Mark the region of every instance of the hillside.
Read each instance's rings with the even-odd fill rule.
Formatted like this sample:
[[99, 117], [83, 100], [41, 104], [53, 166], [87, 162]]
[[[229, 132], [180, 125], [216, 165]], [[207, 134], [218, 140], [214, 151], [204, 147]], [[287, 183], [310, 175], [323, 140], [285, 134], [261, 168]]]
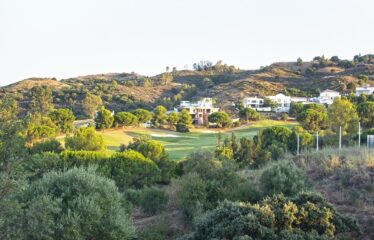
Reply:
[[323, 57], [315, 57], [313, 61], [307, 62], [279, 62], [257, 70], [243, 70], [219, 62], [214, 65], [197, 65], [196, 70], [175, 70], [150, 77], [132, 73], [114, 73], [80, 76], [58, 81], [54, 79], [31, 78], [1, 88], [1, 94], [8, 93], [17, 93], [26, 107], [28, 100], [28, 91], [35, 86], [49, 86], [53, 90], [54, 102], [57, 107], [70, 107], [79, 116], [79, 105], [84, 97], [89, 92], [101, 96], [104, 103], [108, 108], [116, 111], [123, 110], [129, 110], [139, 107], [151, 109], [158, 104], [162, 104], [171, 109], [178, 104], [180, 100], [196, 100], [203, 97], [214, 97], [219, 107], [228, 108], [234, 103], [247, 96], [263, 96], [281, 93], [293, 96], [317, 96], [320, 90], [329, 89], [337, 90], [343, 93], [353, 92], [355, 87], [366, 84], [374, 84], [374, 66], [372, 55], [364, 56], [355, 56], [354, 61], [340, 59], [336, 57], [329, 59]]

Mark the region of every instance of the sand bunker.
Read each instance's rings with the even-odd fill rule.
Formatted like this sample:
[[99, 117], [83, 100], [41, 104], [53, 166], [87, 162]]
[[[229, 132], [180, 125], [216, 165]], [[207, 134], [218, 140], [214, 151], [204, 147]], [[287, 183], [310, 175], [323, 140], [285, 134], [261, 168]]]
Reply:
[[179, 137], [179, 136], [172, 134], [151, 134], [152, 137]]

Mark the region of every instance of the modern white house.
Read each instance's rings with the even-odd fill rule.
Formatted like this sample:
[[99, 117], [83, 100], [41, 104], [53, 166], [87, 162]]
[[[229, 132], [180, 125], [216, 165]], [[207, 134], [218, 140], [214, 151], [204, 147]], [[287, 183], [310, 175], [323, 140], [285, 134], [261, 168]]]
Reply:
[[264, 103], [264, 99], [263, 98], [259, 98], [256, 96], [254, 97], [247, 97], [243, 99], [243, 103], [244, 107], [248, 108], [252, 108], [254, 109], [262, 107]]
[[356, 90], [356, 96], [359, 96], [363, 94], [370, 95], [374, 93], [374, 86], [366, 85], [367, 86], [357, 87]]
[[275, 112], [289, 112], [290, 108], [291, 101], [291, 97], [280, 93], [274, 96], [267, 96], [267, 98], [278, 104], [277, 108], [275, 110], [274, 108]]
[[319, 97], [310, 99], [314, 102], [316, 102], [318, 103], [330, 105], [332, 104], [335, 98], [340, 98], [341, 96], [339, 92], [332, 90], [327, 89], [327, 90], [322, 91], [319, 96]]
[[271, 111], [271, 108], [269, 107], [264, 107], [264, 100], [263, 98], [259, 98], [256, 96], [254, 97], [247, 97], [243, 99], [243, 103], [244, 107], [249, 108], [255, 109], [256, 111], [263, 112], [267, 112]]
[[198, 102], [192, 103], [189, 101], [182, 101], [179, 107], [179, 110], [185, 109], [191, 114], [193, 121], [194, 124], [205, 124], [209, 123], [208, 120], [208, 116], [213, 113], [219, 111], [219, 108], [213, 107], [213, 103], [212, 98], [204, 98]]

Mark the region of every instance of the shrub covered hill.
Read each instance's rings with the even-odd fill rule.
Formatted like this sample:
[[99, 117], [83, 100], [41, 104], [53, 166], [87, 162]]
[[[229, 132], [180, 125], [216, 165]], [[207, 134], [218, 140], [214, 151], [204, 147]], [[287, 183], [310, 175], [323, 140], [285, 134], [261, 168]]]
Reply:
[[326, 89], [338, 90], [343, 93], [351, 93], [358, 86], [368, 84], [374, 84], [374, 55], [357, 55], [351, 60], [341, 60], [336, 56], [329, 58], [316, 56], [312, 61], [304, 62], [299, 58], [296, 62], [286, 62], [275, 63], [257, 70], [242, 70], [219, 61], [215, 65], [208, 61], [203, 61], [194, 64], [194, 70], [181, 70], [165, 68], [167, 71], [155, 76], [149, 77], [132, 73], [116, 73], [81, 76], [58, 81], [53, 78], [31, 78], [1, 88], [0, 94], [11, 93], [16, 95], [20, 102], [23, 109], [27, 109], [32, 97], [32, 88], [36, 86], [47, 86], [53, 94], [53, 102], [56, 107], [63, 107], [72, 109], [78, 118], [89, 115], [83, 111], [84, 107], [82, 106], [89, 95], [100, 96], [102, 101], [107, 108], [117, 111], [126, 111], [141, 107], [151, 109], [156, 105], [161, 104], [170, 109], [179, 104], [180, 100], [194, 100], [204, 97], [214, 97], [218, 106], [227, 109], [234, 103], [247, 96], [264, 96], [272, 94], [281, 93], [293, 96], [311, 96], [318, 95], [319, 91]]

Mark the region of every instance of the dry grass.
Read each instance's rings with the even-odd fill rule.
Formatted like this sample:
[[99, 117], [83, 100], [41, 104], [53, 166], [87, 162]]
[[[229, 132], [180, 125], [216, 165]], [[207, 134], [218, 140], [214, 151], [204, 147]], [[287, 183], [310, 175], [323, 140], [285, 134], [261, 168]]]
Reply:
[[317, 153], [307, 153], [299, 157], [295, 157], [295, 161], [300, 167], [304, 169], [312, 188], [324, 195], [330, 202], [334, 204], [337, 210], [350, 216], [355, 218], [361, 224], [364, 234], [364, 239], [374, 239], [374, 234], [373, 230], [374, 222], [374, 181], [373, 176], [369, 172], [373, 170], [374, 162], [374, 149], [359, 148], [345, 148], [340, 151], [337, 149], [325, 149]]

